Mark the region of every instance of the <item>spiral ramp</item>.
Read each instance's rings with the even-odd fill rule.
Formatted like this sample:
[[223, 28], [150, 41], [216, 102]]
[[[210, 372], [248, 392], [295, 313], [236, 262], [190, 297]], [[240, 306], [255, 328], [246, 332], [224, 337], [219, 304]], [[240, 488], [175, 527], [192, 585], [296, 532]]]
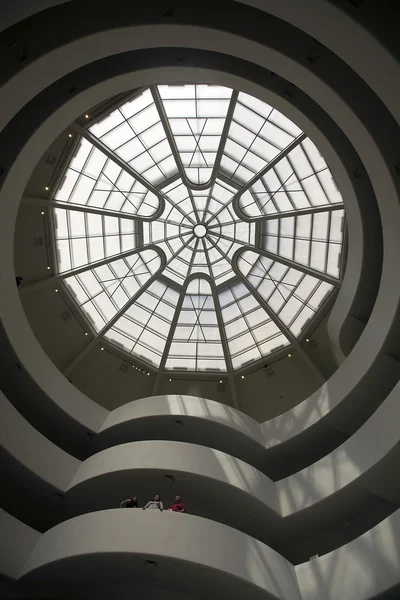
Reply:
[[[0, 154], [0, 250], [1, 438], [0, 589], [2, 598], [65, 598], [96, 597], [173, 599], [272, 598], [292, 600], [395, 598], [400, 588], [400, 488], [397, 476], [399, 461], [400, 374], [399, 309], [400, 204], [399, 65], [394, 28], [396, 9], [383, 3], [305, 0], [190, 3], [184, 2], [110, 3], [30, 0], [1, 8], [3, 61], [1, 69]], [[144, 398], [108, 412], [73, 387], [43, 352], [26, 319], [15, 284], [13, 245], [17, 210], [31, 171], [57, 135], [80, 114], [106, 97], [151, 83], [195, 78], [200, 81], [216, 80], [269, 100], [308, 130], [331, 164], [346, 201], [349, 246], [346, 273], [329, 320], [329, 333], [340, 367], [320, 389], [289, 412], [261, 424], [237, 410], [211, 400], [171, 394]], [[115, 509], [133, 483], [138, 496], [183, 494], [192, 514]], [[31, 54], [27, 61], [12, 60], [9, 48], [21, 38]]]

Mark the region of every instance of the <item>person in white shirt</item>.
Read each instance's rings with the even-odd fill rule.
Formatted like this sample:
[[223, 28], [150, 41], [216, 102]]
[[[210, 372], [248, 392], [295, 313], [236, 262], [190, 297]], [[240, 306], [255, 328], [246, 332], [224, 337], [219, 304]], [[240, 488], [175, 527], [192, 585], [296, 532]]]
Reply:
[[155, 495], [153, 500], [149, 501], [143, 508], [143, 510], [148, 509], [157, 509], [161, 511], [163, 511], [164, 507], [159, 495]]

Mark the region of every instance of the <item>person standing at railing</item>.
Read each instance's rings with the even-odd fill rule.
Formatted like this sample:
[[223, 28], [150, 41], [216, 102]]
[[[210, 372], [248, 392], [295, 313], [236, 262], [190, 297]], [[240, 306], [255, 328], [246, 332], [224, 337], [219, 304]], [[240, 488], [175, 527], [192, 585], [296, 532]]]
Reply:
[[138, 508], [138, 498], [135, 496], [132, 497], [127, 499], [121, 502], [120, 507], [121, 508]]
[[180, 496], [178, 495], [174, 498], [174, 502], [168, 509], [169, 511], [185, 513], [186, 511], [185, 506]]
[[161, 500], [159, 495], [155, 495], [153, 500], [148, 502], [143, 508], [143, 510], [148, 509], [157, 509], [161, 511], [165, 510], [164, 509], [163, 504]]

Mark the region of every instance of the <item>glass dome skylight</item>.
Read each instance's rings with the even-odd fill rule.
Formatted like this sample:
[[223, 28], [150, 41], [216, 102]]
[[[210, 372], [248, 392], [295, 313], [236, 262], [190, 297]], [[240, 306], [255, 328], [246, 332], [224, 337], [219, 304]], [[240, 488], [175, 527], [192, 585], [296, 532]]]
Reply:
[[244, 93], [213, 85], [177, 85], [152, 86], [135, 94], [99, 120], [80, 128], [74, 153], [53, 196], [54, 231], [59, 273], [83, 314], [96, 339], [101, 338], [159, 370], [231, 372], [290, 345], [298, 346], [327, 297], [340, 285], [344, 223], [343, 201], [330, 171], [314, 144], [296, 125], [271, 106]]

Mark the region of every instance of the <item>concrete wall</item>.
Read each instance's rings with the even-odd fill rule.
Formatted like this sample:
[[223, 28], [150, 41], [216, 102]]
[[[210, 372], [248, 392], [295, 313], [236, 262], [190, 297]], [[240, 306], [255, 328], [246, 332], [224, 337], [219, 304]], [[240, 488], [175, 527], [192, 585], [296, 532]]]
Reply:
[[363, 600], [367, 598], [375, 598], [400, 583], [400, 515], [398, 511], [378, 526], [349, 544], [331, 553], [317, 559], [296, 567], [296, 572], [302, 596], [305, 600], [341, 600], [345, 599], [358, 600]]
[[308, 366], [295, 350], [287, 351], [291, 356], [272, 363], [266, 359], [265, 363], [269, 368], [262, 367], [255, 371], [245, 375], [244, 379], [239, 375], [235, 377], [235, 383], [238, 393], [240, 408], [260, 423], [271, 419], [288, 411], [299, 404], [320, 388], [321, 380]]
[[0, 434], [1, 446], [16, 460], [39, 478], [59, 489], [65, 489], [79, 465], [79, 461], [64, 452], [34, 429], [14, 408], [0, 391], [0, 409], [1, 413], [0, 426]]
[[[397, 125], [384, 107], [385, 103], [400, 122], [396, 85], [398, 66], [379, 41], [331, 3], [321, 1], [318, 5], [308, 3], [309, 12], [292, 1], [275, 10], [285, 10], [284, 18], [305, 28], [326, 43], [317, 62], [307, 59], [310, 38], [280, 25], [272, 29], [266, 45], [262, 13], [240, 22], [248, 25], [247, 36], [240, 30], [219, 30], [213, 21], [210, 29], [202, 19], [211, 16], [198, 13], [192, 27], [169, 25], [119, 29], [85, 37], [67, 51], [62, 47], [26, 64], [3, 87], [4, 99], [1, 117], [1, 128], [33, 97], [69, 71], [91, 62], [104, 53], [114, 53], [153, 43], [158, 45], [178, 38], [183, 46], [211, 49], [243, 58], [259, 66], [266, 64], [299, 88], [286, 90], [301, 98], [303, 91], [313, 97], [349, 139], [358, 153], [360, 162], [351, 163], [351, 181], [370, 177], [378, 200], [384, 243], [384, 261], [381, 284], [376, 304], [362, 335], [348, 358], [324, 387], [294, 410], [263, 427], [270, 448], [279, 446], [283, 440], [300, 439], [297, 451], [306, 443], [306, 433], [324, 420], [332, 426], [345, 428], [349, 416], [353, 419], [346, 433], [351, 436], [368, 418], [369, 438], [356, 439], [361, 429], [353, 436], [354, 464], [349, 467], [343, 460], [338, 486], [348, 488], [351, 477], [375, 462], [373, 444], [376, 423], [384, 434], [377, 450], [391, 456], [390, 444], [397, 445], [396, 432], [388, 427], [386, 419], [394, 415], [390, 409], [381, 421], [383, 404], [398, 379], [398, 316], [399, 280], [392, 277], [397, 271], [399, 251], [399, 187], [394, 168], [400, 155]], [[60, 375], [37, 344], [21, 309], [15, 288], [12, 258], [12, 238], [18, 201], [22, 194], [29, 172], [57, 132], [98, 99], [132, 86], [132, 74], [100, 83], [91, 90], [77, 94], [65, 104], [65, 94], [71, 81], [61, 90], [50, 90], [37, 99], [41, 109], [58, 110], [41, 123], [37, 105], [20, 114], [1, 137], [0, 164], [5, 165], [1, 196], [2, 213], [0, 243], [2, 293], [0, 297], [0, 311], [9, 346], [46, 397], [61, 407], [62, 411], [96, 431], [107, 414], [68, 384]], [[311, 562], [303, 595], [329, 598], [330, 590], [339, 590], [341, 598], [354, 596], [357, 575], [366, 578], [362, 596], [379, 593], [396, 583], [399, 531], [396, 516], [362, 538], [326, 557], [319, 570]], [[59, 572], [51, 565], [54, 576], [66, 576], [63, 558], [102, 549], [113, 554], [120, 549], [131, 553], [132, 536], [126, 536], [128, 520], [140, 516], [123, 511], [110, 511], [111, 520], [101, 513], [83, 516], [58, 526], [42, 537], [31, 558], [29, 569], [38, 568], [37, 577], [46, 575], [46, 565], [58, 556], [62, 562]], [[309, 130], [325, 155], [329, 156], [349, 195], [350, 261], [345, 281], [332, 315], [330, 332], [339, 348], [347, 316], [354, 317], [357, 294], [361, 288], [364, 251], [361, 226], [355, 217], [353, 187], [345, 177], [345, 168], [318, 128], [309, 124]], [[226, 558], [225, 548], [231, 548], [235, 559], [229, 566], [221, 561], [221, 572], [247, 577], [254, 583], [268, 586], [282, 563], [267, 551], [272, 571], [257, 563], [260, 553], [253, 554], [238, 531], [225, 536], [214, 522], [210, 533], [202, 526], [194, 526], [190, 533], [204, 542], [198, 546], [197, 564], [204, 561], [204, 548], [214, 564]], [[157, 80], [207, 75], [267, 98], [268, 94], [257, 82], [249, 83], [250, 69], [241, 77], [216, 73], [214, 65], [206, 74], [204, 62], [199, 70], [170, 67], [138, 75], [135, 85]], [[164, 531], [166, 538], [150, 539], [148, 526], [137, 531], [145, 552], [152, 552], [177, 532], [164, 521], [165, 531], [156, 522], [155, 532]], [[20, 458], [35, 468], [34, 459], [26, 457], [7, 432], [2, 432], [7, 442]], [[346, 59], [346, 63], [358, 70], [368, 85], [326, 50], [331, 46]], [[217, 532], [224, 544], [216, 557], [209, 552], [208, 542]], [[320, 462], [322, 480], [329, 493], [338, 488], [332, 476], [324, 477], [324, 463]], [[180, 528], [177, 555], [189, 542]], [[61, 19], [61, 30], [51, 38], [60, 42], [68, 28]], [[290, 598], [291, 591], [279, 589], [279, 580], [270, 591]], [[87, 574], [90, 561], [78, 558], [76, 565]], [[362, 540], [377, 538], [380, 543], [365, 548]], [[302, 109], [290, 107], [283, 111], [291, 116]], [[49, 107], [58, 94], [61, 108]], [[285, 567], [280, 574], [286, 583], [290, 577]], [[232, 27], [236, 19], [227, 22], [224, 14], [224, 28]], [[315, 496], [321, 500], [324, 490], [318, 487]], [[260, 8], [279, 6], [266, 1]], [[313, 588], [311, 575], [320, 579]], [[369, 560], [358, 559], [364, 551]], [[301, 499], [295, 490], [296, 506]], [[308, 121], [304, 113], [298, 122]], [[98, 573], [98, 563], [90, 566]], [[41, 28], [31, 29], [40, 36]], [[350, 561], [352, 551], [358, 560]], [[74, 24], [87, 23], [75, 18]], [[389, 469], [387, 480], [394, 479]], [[55, 466], [49, 458], [51, 472]], [[383, 443], [386, 433], [389, 445]], [[166, 515], [150, 515], [156, 519]], [[339, 37], [336, 31], [347, 32]], [[370, 91], [376, 90], [379, 100]]]
[[[338, 390], [337, 394], [333, 389], [331, 395], [331, 396], [336, 397], [342, 396], [342, 395]], [[353, 368], [351, 372], [355, 374], [355, 370]], [[351, 377], [350, 379], [352, 379]]]
[[[24, 581], [52, 580], [61, 583], [73, 574], [75, 582], [110, 581], [117, 576], [120, 582], [135, 581], [136, 585], [145, 576], [143, 556], [158, 561], [157, 577], [159, 581], [173, 582], [174, 588], [191, 593], [194, 589], [224, 598], [242, 599], [244, 593], [248, 598], [260, 599], [272, 597], [284, 600], [301, 600], [293, 566], [279, 555], [263, 544], [235, 530], [199, 517], [166, 512], [133, 510], [110, 510], [80, 516], [66, 522], [49, 531], [41, 537], [21, 572]], [[227, 589], [226, 581], [236, 582]], [[179, 525], [184, 518], [185, 527]], [[126, 535], [131, 530], [135, 535]]]
[[0, 508], [0, 573], [10, 578], [16, 579], [20, 574], [27, 559], [41, 537], [40, 533], [22, 523]]

